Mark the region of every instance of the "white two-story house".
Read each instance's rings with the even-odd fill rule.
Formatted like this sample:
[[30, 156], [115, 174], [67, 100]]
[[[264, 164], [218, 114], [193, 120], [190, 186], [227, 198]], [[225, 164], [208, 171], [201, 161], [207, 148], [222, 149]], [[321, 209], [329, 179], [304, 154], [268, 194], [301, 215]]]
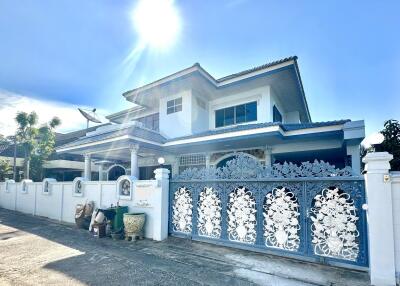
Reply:
[[142, 179], [147, 179], [153, 176], [153, 169], [158, 167], [158, 158], [163, 157], [167, 166], [176, 174], [189, 167], [221, 167], [238, 152], [242, 152], [266, 164], [288, 162], [299, 163], [305, 161], [324, 160], [338, 167], [352, 166], [354, 171], [360, 172], [359, 144], [364, 137], [364, 121], [341, 120], [322, 122], [312, 122], [303, 88], [296, 57], [290, 57], [221, 78], [217, 80], [198, 64], [182, 70], [151, 83], [126, 92], [123, 95], [128, 102], [135, 103], [134, 107], [106, 116], [112, 124], [100, 127], [73, 142], [58, 147], [57, 152], [61, 153], [80, 154], [85, 156], [85, 175], [89, 180], [93, 161], [98, 167], [100, 180], [113, 180], [124, 174], [131, 174]]

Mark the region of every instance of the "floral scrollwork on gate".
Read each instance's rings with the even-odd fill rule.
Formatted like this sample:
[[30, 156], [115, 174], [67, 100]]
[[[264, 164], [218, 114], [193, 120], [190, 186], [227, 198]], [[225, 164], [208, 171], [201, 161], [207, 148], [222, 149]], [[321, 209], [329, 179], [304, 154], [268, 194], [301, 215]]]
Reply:
[[353, 261], [356, 261], [359, 253], [359, 246], [356, 240], [359, 235], [356, 224], [358, 219], [354, 202], [350, 197], [350, 195], [336, 188], [323, 189], [321, 194], [316, 195], [314, 199], [314, 208], [311, 209], [311, 220], [312, 242], [314, 246], [314, 253], [321, 256], [331, 257]]
[[256, 202], [252, 192], [244, 187], [239, 187], [229, 194], [228, 209], [227, 208], [228, 218], [228, 228], [227, 228], [229, 240], [252, 244], [254, 244], [256, 240]]
[[199, 235], [204, 236], [215, 238], [219, 238], [221, 234], [221, 201], [217, 192], [212, 188], [208, 188], [206, 186], [199, 196], [198, 207], [198, 231]]
[[300, 228], [299, 218], [300, 214], [298, 201], [296, 197], [293, 193], [283, 187], [281, 188], [276, 188], [271, 192], [266, 195], [263, 207], [264, 211], [263, 215], [264, 217], [264, 230], [265, 246], [277, 248], [293, 251], [295, 251], [299, 248], [300, 242], [299, 232]]
[[177, 232], [191, 233], [192, 229], [192, 208], [193, 208], [191, 192], [185, 187], [181, 187], [176, 191], [174, 195], [172, 220], [173, 230]]

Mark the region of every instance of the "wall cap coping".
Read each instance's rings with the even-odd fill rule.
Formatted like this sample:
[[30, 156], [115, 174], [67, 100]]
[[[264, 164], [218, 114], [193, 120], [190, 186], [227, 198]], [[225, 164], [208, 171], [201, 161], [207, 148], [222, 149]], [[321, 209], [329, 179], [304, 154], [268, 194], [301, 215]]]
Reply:
[[389, 162], [393, 159], [393, 155], [392, 155], [387, 152], [375, 152], [371, 153], [369, 153], [361, 160], [365, 163], [374, 162], [382, 161], [380, 162]]

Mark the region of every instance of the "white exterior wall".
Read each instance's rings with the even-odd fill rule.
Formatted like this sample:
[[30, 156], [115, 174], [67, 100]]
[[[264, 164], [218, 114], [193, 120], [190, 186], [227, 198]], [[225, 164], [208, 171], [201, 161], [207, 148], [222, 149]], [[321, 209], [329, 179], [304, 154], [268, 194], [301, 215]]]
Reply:
[[270, 101], [270, 86], [265, 86], [265, 87], [248, 90], [243, 92], [235, 93], [231, 95], [222, 97], [211, 101], [209, 101], [209, 129], [215, 129], [215, 111], [219, 109], [238, 105], [254, 101], [257, 101], [257, 121], [242, 124], [248, 124], [269, 122], [272, 117], [271, 113], [272, 109], [269, 105]]
[[394, 236], [395, 259], [396, 279], [397, 283], [400, 283], [400, 172], [391, 172], [392, 192], [392, 198], [393, 214]]
[[[209, 105], [208, 100], [205, 99], [201, 97], [201, 94], [198, 94], [196, 91], [192, 90], [192, 133], [196, 133], [208, 130], [209, 126]], [[204, 102], [205, 106], [205, 108], [202, 107], [198, 105], [198, 100], [200, 100]]]
[[[27, 193], [22, 193], [22, 183], [8, 183], [8, 191], [6, 191], [6, 183], [0, 183], [0, 207], [7, 209], [19, 211], [26, 214], [37, 215], [69, 223], [75, 223], [75, 208], [77, 204], [83, 204], [90, 201], [94, 202], [96, 208], [106, 208], [112, 205], [116, 206], [118, 201], [120, 206], [128, 206], [130, 212], [138, 212], [146, 214], [145, 237], [158, 240], [166, 239], [168, 233], [166, 227], [162, 222], [168, 221], [168, 211], [161, 212], [160, 210], [168, 210], [168, 189], [169, 185], [168, 176], [168, 170], [164, 169], [157, 169], [156, 176], [160, 180], [138, 181], [135, 182], [135, 190], [132, 196], [132, 200], [126, 200], [118, 199], [117, 192], [117, 185], [115, 181], [103, 181], [99, 182], [91, 181], [83, 182], [83, 196], [73, 196], [73, 182], [49, 182], [49, 191], [48, 195], [43, 193], [43, 183], [27, 183]], [[146, 192], [136, 199], [135, 192], [139, 186], [144, 184], [146, 185]], [[139, 200], [147, 199], [148, 205], [144, 206], [139, 206]]]
[[[187, 90], [173, 95], [162, 97], [160, 99], [159, 115], [160, 133], [164, 135], [169, 138], [173, 138], [192, 134], [192, 94], [190, 90]], [[169, 114], [167, 114], [167, 101], [175, 99], [181, 97], [182, 97], [182, 111]]]

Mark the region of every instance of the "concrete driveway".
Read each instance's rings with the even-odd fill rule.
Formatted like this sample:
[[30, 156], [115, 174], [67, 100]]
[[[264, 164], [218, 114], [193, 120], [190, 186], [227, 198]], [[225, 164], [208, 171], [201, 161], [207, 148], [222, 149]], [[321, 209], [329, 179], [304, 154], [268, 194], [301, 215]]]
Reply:
[[170, 238], [164, 242], [145, 240], [135, 242], [115, 241], [107, 238], [99, 239], [92, 237], [87, 231], [77, 229], [73, 226], [62, 224], [42, 218], [30, 216], [0, 208], [0, 285], [294, 285], [353, 285], [369, 285], [368, 273], [347, 270], [261, 254], [175, 238]]

